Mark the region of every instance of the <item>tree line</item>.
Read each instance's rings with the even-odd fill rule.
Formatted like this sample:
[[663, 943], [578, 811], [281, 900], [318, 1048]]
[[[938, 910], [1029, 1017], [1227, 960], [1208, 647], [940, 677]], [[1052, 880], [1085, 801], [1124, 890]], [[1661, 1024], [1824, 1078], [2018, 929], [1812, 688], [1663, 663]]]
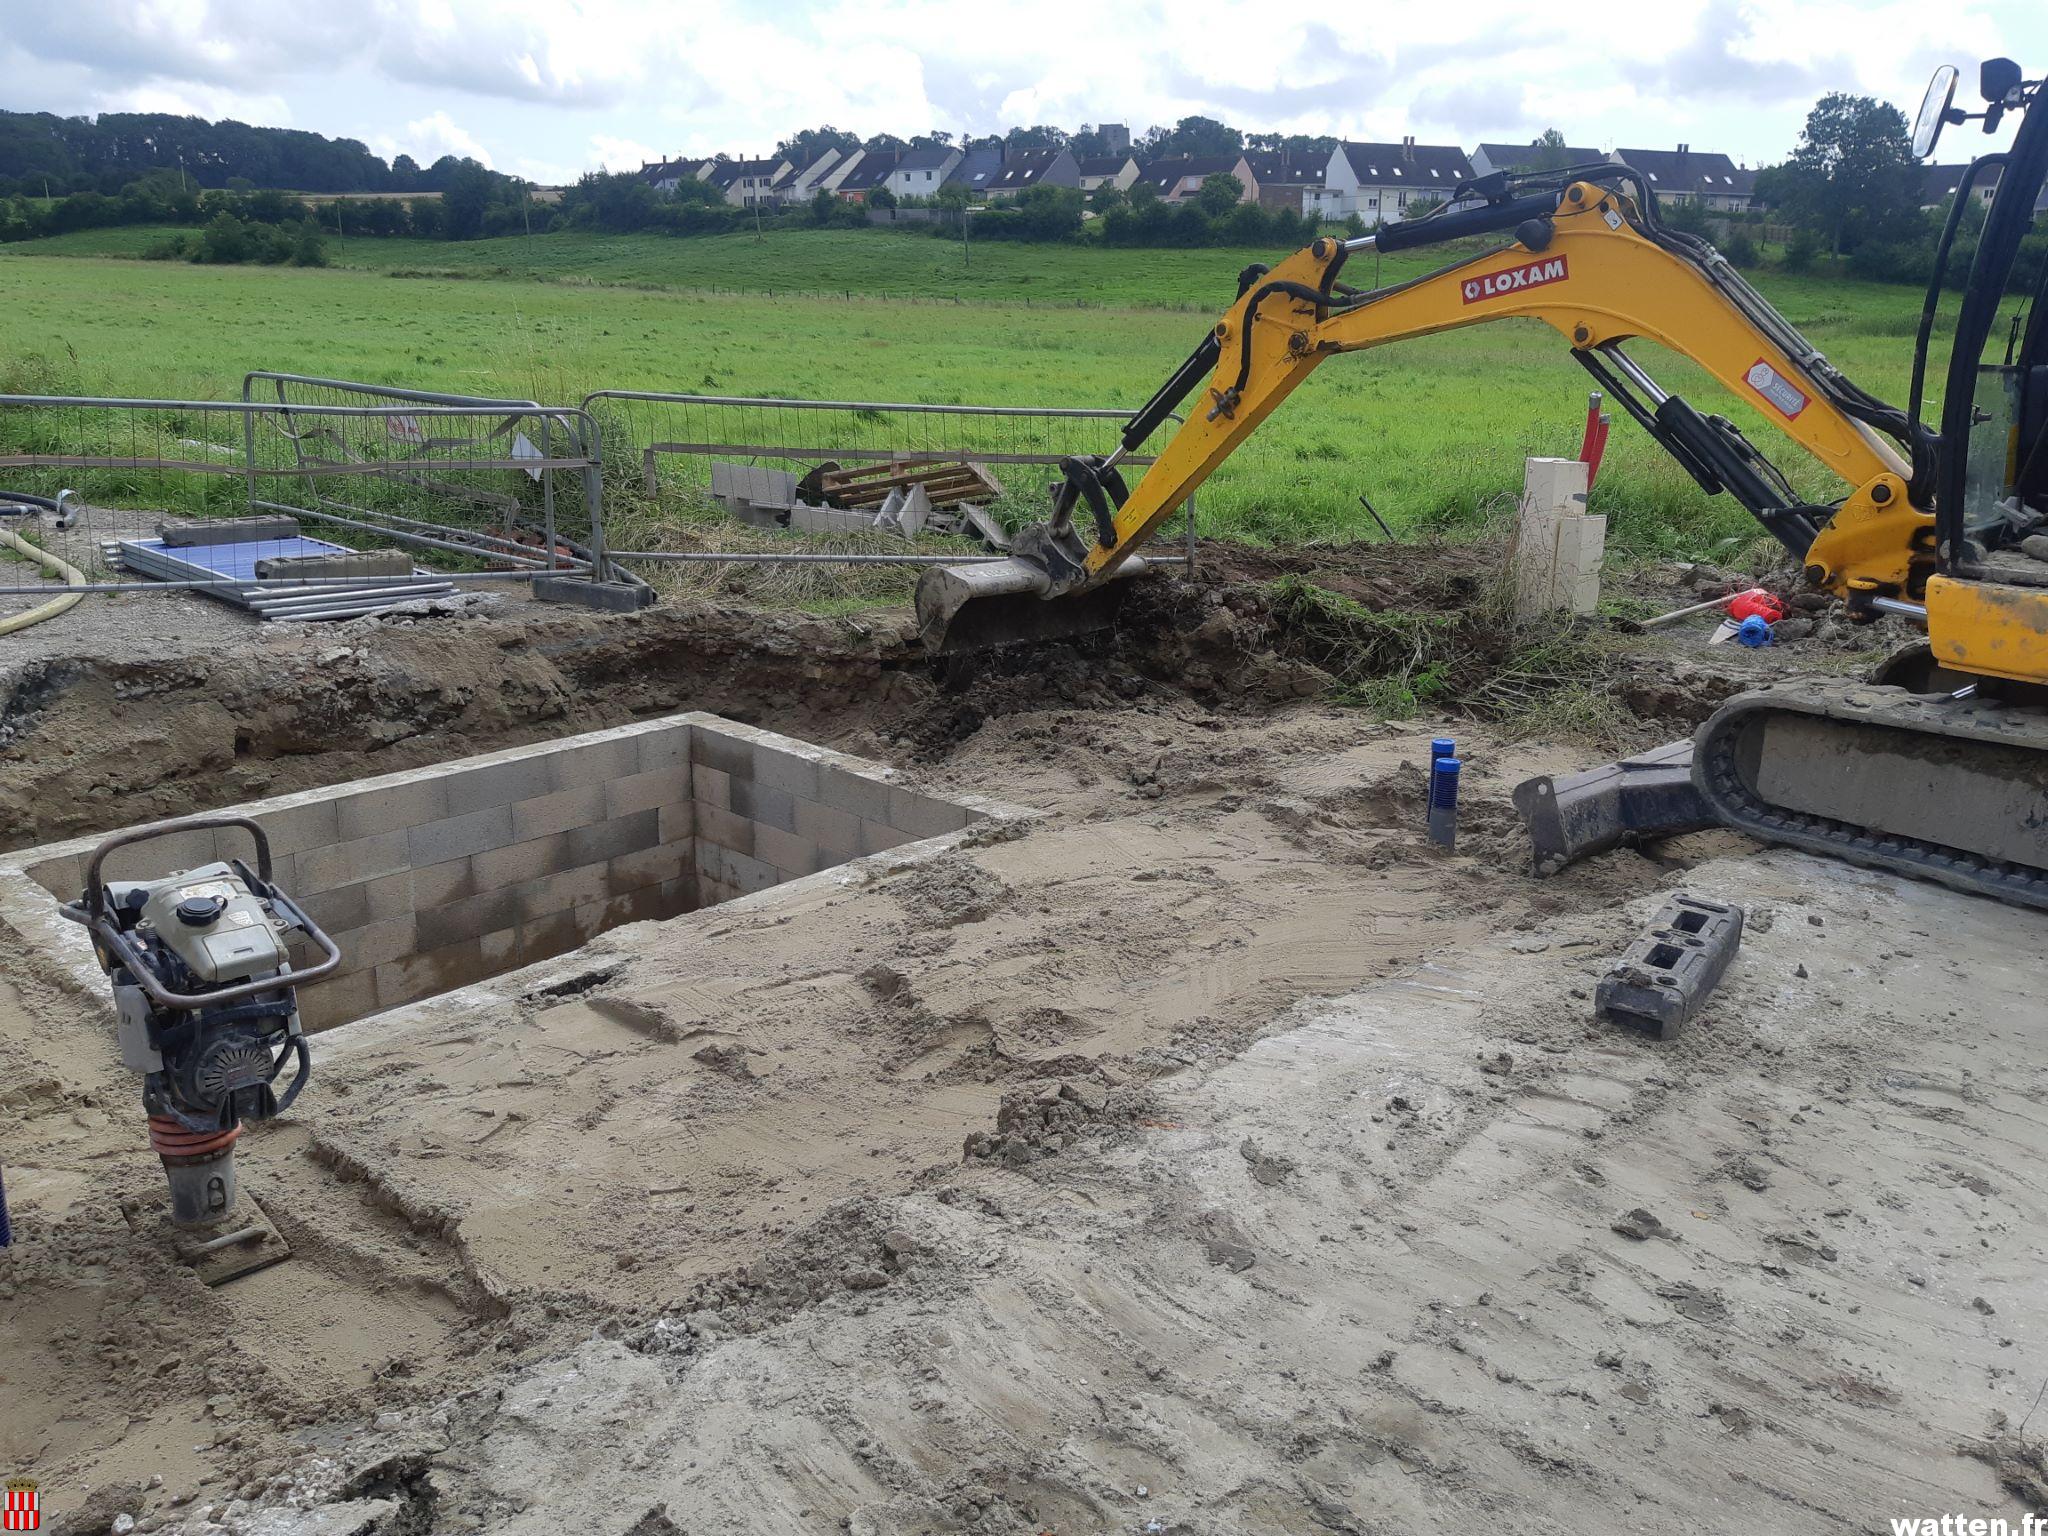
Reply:
[[159, 113], [101, 113], [96, 119], [0, 110], [0, 199], [15, 194], [38, 197], [93, 192], [111, 196], [154, 170], [172, 171], [196, 189], [278, 189], [314, 193], [441, 192], [465, 161], [451, 154], [422, 167], [404, 153], [387, 163], [359, 141], [299, 130]]

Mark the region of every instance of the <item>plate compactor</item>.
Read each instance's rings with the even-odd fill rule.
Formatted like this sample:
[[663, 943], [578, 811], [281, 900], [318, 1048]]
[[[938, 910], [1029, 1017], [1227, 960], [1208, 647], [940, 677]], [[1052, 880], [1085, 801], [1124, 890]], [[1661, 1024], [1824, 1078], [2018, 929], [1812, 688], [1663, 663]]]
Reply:
[[[99, 964], [112, 983], [122, 1063], [141, 1075], [150, 1140], [167, 1174], [168, 1201], [153, 1208], [131, 1201], [123, 1210], [136, 1231], [166, 1235], [178, 1256], [210, 1286], [288, 1258], [290, 1249], [255, 1199], [241, 1190], [234, 1150], [244, 1124], [270, 1119], [292, 1105], [310, 1077], [310, 1057], [299, 1020], [296, 988], [334, 972], [342, 959], [338, 947], [274, 882], [268, 839], [256, 821], [225, 815], [161, 824], [118, 835], [100, 846], [89, 861], [83, 896], [59, 907], [64, 916], [88, 928]], [[246, 832], [254, 842], [256, 867], [234, 857], [151, 880], [103, 880], [106, 859], [121, 848], [207, 830]], [[295, 969], [289, 945], [300, 936], [321, 954], [309, 968]], [[293, 1074], [281, 1093], [275, 1086], [289, 1067]]]

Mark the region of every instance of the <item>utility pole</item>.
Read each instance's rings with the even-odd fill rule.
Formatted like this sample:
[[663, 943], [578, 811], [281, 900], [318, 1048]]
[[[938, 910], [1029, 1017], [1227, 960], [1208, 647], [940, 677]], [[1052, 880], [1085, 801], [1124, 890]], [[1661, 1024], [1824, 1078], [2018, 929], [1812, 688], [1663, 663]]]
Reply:
[[756, 244], [761, 243], [763, 238], [762, 228], [761, 201], [757, 196], [753, 201], [753, 205], [756, 216]]
[[961, 228], [963, 253], [963, 268], [971, 267], [971, 256], [968, 231], [969, 221], [969, 203], [963, 202], [960, 207]]

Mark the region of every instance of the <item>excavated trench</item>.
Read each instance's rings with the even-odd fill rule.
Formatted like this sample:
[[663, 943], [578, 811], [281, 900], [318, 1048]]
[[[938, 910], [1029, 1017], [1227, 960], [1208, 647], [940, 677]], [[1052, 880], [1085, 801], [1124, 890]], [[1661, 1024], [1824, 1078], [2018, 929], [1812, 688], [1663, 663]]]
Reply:
[[[1535, 675], [1487, 615], [1488, 550], [1453, 546], [1428, 552], [1378, 545], [1292, 556], [1218, 545], [1198, 581], [1157, 579], [1132, 594], [1115, 633], [1068, 645], [1026, 648], [943, 669], [925, 658], [904, 615], [828, 620], [736, 609], [666, 607], [625, 618], [523, 614], [254, 630], [246, 647], [184, 651], [152, 638], [128, 653], [37, 659], [0, 673], [0, 851], [316, 788], [693, 709], [896, 762], [940, 763], [992, 719], [1037, 710], [1115, 711], [1180, 700], [1225, 713], [1268, 712], [1317, 695], [1376, 705], [1376, 680], [1422, 681], [1411, 702], [1434, 714], [1496, 717], [1527, 702], [1528, 690], [1587, 679]], [[1683, 678], [1652, 668], [1600, 678], [1641, 743], [1686, 730], [1736, 685], [1723, 677]]]

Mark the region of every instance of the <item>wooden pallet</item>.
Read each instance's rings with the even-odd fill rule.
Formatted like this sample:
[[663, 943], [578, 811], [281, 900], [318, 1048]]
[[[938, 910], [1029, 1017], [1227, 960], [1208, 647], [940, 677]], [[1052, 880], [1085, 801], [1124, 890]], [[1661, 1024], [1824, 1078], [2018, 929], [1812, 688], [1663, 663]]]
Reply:
[[852, 509], [878, 508], [891, 492], [922, 485], [933, 508], [956, 506], [963, 502], [985, 503], [1002, 495], [1002, 487], [984, 466], [970, 461], [913, 460], [849, 469], [830, 466], [816, 475], [816, 491], [831, 504]]

